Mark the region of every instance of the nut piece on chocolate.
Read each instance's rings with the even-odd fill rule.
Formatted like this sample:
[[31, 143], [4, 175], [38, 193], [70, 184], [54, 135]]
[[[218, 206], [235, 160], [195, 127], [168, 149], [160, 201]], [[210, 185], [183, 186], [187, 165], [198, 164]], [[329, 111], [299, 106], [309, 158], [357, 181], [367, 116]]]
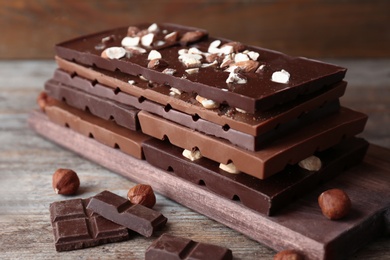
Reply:
[[66, 195], [72, 195], [76, 193], [80, 185], [80, 182], [77, 173], [70, 169], [63, 169], [61, 168], [56, 170], [52, 177], [52, 186], [54, 190], [57, 194]]
[[152, 209], [156, 202], [156, 197], [152, 188], [150, 185], [142, 184], [138, 184], [130, 189], [128, 192], [127, 196], [129, 200], [132, 204], [139, 204]]
[[336, 220], [340, 219], [344, 217], [349, 213], [351, 206], [351, 201], [347, 194], [343, 190], [337, 189], [331, 189], [322, 193], [318, 198], [318, 202], [324, 216], [331, 220]]
[[160, 238], [156, 240], [150, 245], [145, 254], [145, 260], [175, 259], [182, 260], [180, 259], [202, 260], [206, 259], [221, 260], [229, 260], [233, 259], [232, 251], [230, 249], [215, 245], [197, 242], [186, 238], [174, 236], [167, 234], [163, 234]]
[[293, 250], [284, 250], [282, 251], [281, 251], [274, 256], [274, 260], [302, 260], [305, 258], [302, 255], [297, 252]]
[[91, 198], [87, 208], [115, 223], [126, 227], [146, 237], [151, 237], [155, 230], [160, 229], [166, 224], [167, 218], [157, 211], [138, 204], [131, 204], [130, 201], [109, 191], [104, 191]]

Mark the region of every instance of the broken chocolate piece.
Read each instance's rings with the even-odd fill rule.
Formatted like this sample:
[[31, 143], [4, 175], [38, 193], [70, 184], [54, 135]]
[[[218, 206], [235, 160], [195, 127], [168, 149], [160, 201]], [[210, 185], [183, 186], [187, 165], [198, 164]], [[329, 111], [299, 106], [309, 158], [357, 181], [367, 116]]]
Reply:
[[190, 239], [175, 236], [167, 234], [164, 234], [161, 236], [150, 245], [145, 254], [145, 260], [158, 260], [162, 259], [183, 260], [204, 260], [208, 259], [219, 260], [229, 260], [233, 259], [232, 251], [230, 249], [223, 247], [206, 243], [197, 242]]
[[340, 112], [326, 117], [314, 123], [308, 125], [299, 131], [293, 132], [280, 138], [258, 151], [254, 152], [242, 149], [231, 144], [224, 140], [205, 135], [156, 116], [142, 110], [138, 115], [143, 133], [147, 134], [161, 140], [168, 139], [172, 144], [185, 149], [190, 150], [196, 147], [204, 157], [225, 164], [233, 162], [236, 167], [240, 171], [261, 179], [265, 179], [274, 174], [284, 169], [287, 164], [295, 164], [316, 152], [324, 150], [340, 142], [343, 138], [356, 135], [363, 130], [368, 117], [364, 114], [342, 107]]
[[45, 111], [51, 121], [62, 126], [68, 127], [77, 132], [85, 136], [93, 138], [102, 143], [113, 148], [119, 149], [123, 152], [139, 159], [143, 159], [142, 144], [143, 141], [150, 139], [150, 137], [140, 132], [132, 131], [118, 125], [114, 122], [105, 120], [92, 115], [84, 111], [70, 107], [64, 103], [51, 98], [50, 100], [50, 104], [46, 106]]
[[[147, 68], [147, 53], [112, 60], [104, 59], [94, 47], [104, 36], [115, 35], [114, 41], [107, 43], [107, 47], [121, 46], [121, 41], [127, 34], [128, 27], [123, 27], [80, 37], [57, 44], [55, 48], [56, 54], [64, 59], [112, 71], [118, 70], [131, 75], [142, 75], [149, 80], [161, 84], [166, 84], [186, 92], [195, 92], [204, 97], [220, 103], [225, 102], [230, 105], [252, 113], [270, 108], [276, 105], [293, 100], [298, 96], [315, 92], [323, 88], [328, 88], [330, 85], [343, 80], [347, 69], [333, 65], [309, 59], [289, 56], [278, 52], [256, 47], [246, 46], [249, 52], [261, 53], [260, 57], [262, 62], [266, 64], [266, 68], [260, 73], [246, 73], [247, 83], [238, 85], [225, 83], [229, 73], [222, 70], [216, 70], [211, 67], [199, 69], [198, 73], [186, 75], [186, 67], [179, 59], [179, 52], [183, 47], [176, 43], [164, 43], [160, 46], [151, 46], [160, 52], [162, 57], [168, 62], [169, 66], [176, 69], [177, 73], [170, 75], [166, 74], [161, 71]], [[195, 29], [171, 24], [159, 24], [160, 31], [155, 33], [156, 44], [166, 36], [161, 31], [176, 32], [183, 34]], [[204, 38], [188, 48], [195, 47], [202, 52], [208, 52], [210, 45], [217, 40], [223, 44], [231, 41], [209, 37]], [[271, 81], [273, 72], [283, 70], [287, 71], [292, 75], [286, 85]], [[149, 25], [137, 25], [141, 30], [147, 29]]]
[[368, 147], [368, 143], [364, 139], [356, 138], [350, 138], [343, 141], [339, 144], [324, 151], [315, 154], [321, 159], [323, 166], [319, 171], [314, 172], [303, 169], [297, 165], [289, 165], [282, 171], [264, 180], [260, 180], [244, 173], [236, 174], [231, 174], [219, 169], [219, 164], [204, 157], [192, 161], [182, 156], [183, 149], [172, 145], [167, 141], [163, 141], [155, 139], [151, 139], [143, 143], [143, 148], [146, 160], [152, 165], [167, 171], [176, 176], [192, 182], [231, 200], [240, 201], [244, 206], [264, 214], [273, 215], [279, 210], [290, 204], [294, 200], [307, 193], [316, 187], [318, 183], [327, 181], [336, 176], [348, 168], [360, 162], [363, 158]]
[[84, 248], [96, 246], [108, 243], [123, 241], [129, 239], [129, 232], [127, 228], [112, 222], [86, 208], [86, 206], [90, 199], [71, 199], [73, 200], [58, 201], [50, 204], [50, 217], [52, 225], [55, 242], [56, 251], [67, 251]]
[[109, 191], [104, 191], [91, 198], [87, 208], [118, 224], [126, 227], [146, 237], [150, 237], [154, 231], [162, 228], [166, 224], [167, 220], [161, 213], [139, 204], [133, 204], [128, 200]]

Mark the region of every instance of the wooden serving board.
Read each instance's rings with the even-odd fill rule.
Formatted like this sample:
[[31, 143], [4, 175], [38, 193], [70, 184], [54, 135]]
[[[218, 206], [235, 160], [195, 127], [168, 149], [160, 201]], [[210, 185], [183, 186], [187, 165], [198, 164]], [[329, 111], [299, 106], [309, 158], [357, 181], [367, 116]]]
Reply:
[[[120, 151], [101, 144], [93, 139], [81, 135], [73, 131], [50, 122], [45, 115], [39, 112], [32, 112], [29, 118], [29, 124], [38, 133], [46, 138], [91, 160], [135, 182], [151, 184], [157, 192], [179, 203], [246, 235], [251, 238], [276, 250], [293, 249], [300, 251], [309, 259], [337, 259], [347, 256], [374, 238], [390, 232], [390, 150], [377, 146], [371, 145], [367, 155], [362, 164], [347, 171], [335, 179], [320, 186], [306, 196], [297, 200], [288, 207], [275, 216], [270, 217], [245, 208], [238, 202], [229, 200], [219, 196], [203, 188], [169, 174], [150, 165], [145, 161], [136, 159], [125, 154]], [[330, 221], [323, 216], [317, 204], [317, 198], [320, 193], [328, 188], [341, 188], [349, 194], [353, 204], [353, 208], [347, 218], [339, 221]]]

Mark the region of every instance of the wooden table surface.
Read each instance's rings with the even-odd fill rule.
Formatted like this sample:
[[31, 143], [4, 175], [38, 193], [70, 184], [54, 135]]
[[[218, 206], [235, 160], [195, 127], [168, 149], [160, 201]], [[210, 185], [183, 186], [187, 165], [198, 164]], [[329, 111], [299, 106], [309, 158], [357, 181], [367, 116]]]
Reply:
[[[37, 95], [43, 88], [44, 82], [50, 78], [56, 66], [53, 61], [0, 61], [0, 259], [143, 259], [145, 250], [161, 232], [148, 239], [137, 236], [126, 242], [110, 244], [88, 249], [59, 253], [55, 251], [51, 225], [49, 219], [49, 204], [55, 201], [73, 198], [56, 195], [51, 188], [51, 176], [58, 167], [71, 168], [78, 172], [81, 182], [81, 187], [76, 197], [86, 198], [107, 189], [125, 197], [128, 190], [134, 183], [45, 140], [28, 128], [27, 123], [28, 112], [37, 107], [35, 100]], [[390, 60], [334, 60], [333, 62], [349, 68], [346, 79], [349, 83], [346, 95], [342, 99], [342, 104], [368, 114], [369, 118], [365, 132], [361, 135], [371, 142], [385, 147], [390, 148]], [[243, 235], [157, 194], [157, 208], [170, 220], [166, 230], [175, 235], [187, 237], [197, 241], [213, 243], [231, 248], [236, 259], [272, 259], [275, 252]], [[390, 259], [390, 236], [376, 239], [351, 256], [351, 259]]]

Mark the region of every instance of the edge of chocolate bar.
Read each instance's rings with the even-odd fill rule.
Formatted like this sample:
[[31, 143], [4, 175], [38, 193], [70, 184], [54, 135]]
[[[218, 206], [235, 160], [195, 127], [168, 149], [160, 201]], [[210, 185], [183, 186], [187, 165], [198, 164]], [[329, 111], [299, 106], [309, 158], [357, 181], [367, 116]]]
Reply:
[[86, 206], [90, 199], [71, 199], [73, 200], [58, 201], [50, 204], [50, 217], [53, 229], [56, 251], [67, 251], [90, 247], [96, 246], [109, 243], [124, 241], [129, 239], [129, 233], [128, 229], [120, 225], [118, 225], [87, 209]]
[[345, 140], [339, 144], [324, 151], [314, 154], [322, 161], [322, 168], [318, 171], [309, 171], [302, 168], [297, 165], [290, 165], [280, 172], [264, 180], [260, 180], [244, 173], [234, 174], [227, 173], [219, 168], [219, 163], [213, 161], [203, 157], [195, 161], [191, 161], [182, 155], [183, 149], [173, 146], [169, 142], [153, 139], [146, 141], [143, 145], [146, 161], [152, 165], [166, 171], [175, 176], [182, 178], [228, 199], [236, 201], [249, 208], [267, 215], [274, 215], [279, 210], [286, 206], [294, 200], [315, 188], [318, 183], [331, 179], [354, 165], [358, 164], [363, 159], [368, 147], [368, 142], [363, 139], [353, 137]]
[[[292, 100], [301, 95], [316, 91], [342, 80], [346, 74], [346, 69], [334, 65], [299, 57], [291, 57], [279, 52], [251, 46], [245, 46], [246, 50], [260, 53], [260, 62], [265, 64], [265, 68], [258, 73], [253, 72], [243, 73], [249, 83], [242, 84], [226, 83], [229, 73], [222, 70], [217, 71], [213, 67], [201, 68], [194, 74], [188, 74], [185, 67], [179, 59], [179, 51], [184, 47], [178, 42], [164, 46], [165, 42], [159, 47], [152, 47], [160, 52], [164, 60], [168, 62], [168, 67], [174, 68], [177, 72], [173, 75], [165, 74], [162, 69], [147, 69], [148, 53], [125, 56], [119, 59], [108, 59], [100, 57], [102, 50], [94, 49], [105, 37], [112, 37], [112, 40], [107, 42], [105, 47], [112, 47], [121, 46], [121, 41], [127, 34], [128, 26], [107, 31], [100, 32], [80, 37], [60, 43], [55, 46], [56, 54], [65, 59], [113, 71], [118, 70], [136, 76], [141, 75], [147, 79], [160, 84], [166, 84], [186, 92], [195, 92], [204, 97], [221, 103], [225, 103], [252, 113], [256, 111], [268, 109], [278, 104]], [[207, 52], [211, 43], [218, 40], [225, 44], [233, 41], [208, 37], [189, 45], [199, 49], [203, 52]], [[273, 72], [286, 70], [292, 75], [285, 85], [271, 80]], [[154, 34], [155, 41], [164, 39], [163, 31], [173, 32], [179, 28], [174, 24], [159, 24], [160, 30]], [[261, 85], [261, 91], [253, 92], [253, 89], [259, 89]], [[147, 29], [144, 24], [139, 29]], [[181, 29], [186, 28], [181, 25]]]
[[128, 200], [109, 191], [104, 191], [91, 198], [87, 206], [87, 208], [97, 213], [107, 219], [113, 222], [126, 227], [146, 237], [150, 237], [157, 230], [162, 228], [167, 223], [167, 218], [159, 212], [139, 204], [133, 204]]
[[175, 236], [165, 233], [152, 243], [147, 249], [145, 253], [145, 260], [177, 259], [177, 260], [181, 259], [202, 260], [210, 259], [215, 260], [233, 260], [233, 255], [231, 250], [227, 248], [220, 246], [207, 243], [197, 242], [187, 238]]

